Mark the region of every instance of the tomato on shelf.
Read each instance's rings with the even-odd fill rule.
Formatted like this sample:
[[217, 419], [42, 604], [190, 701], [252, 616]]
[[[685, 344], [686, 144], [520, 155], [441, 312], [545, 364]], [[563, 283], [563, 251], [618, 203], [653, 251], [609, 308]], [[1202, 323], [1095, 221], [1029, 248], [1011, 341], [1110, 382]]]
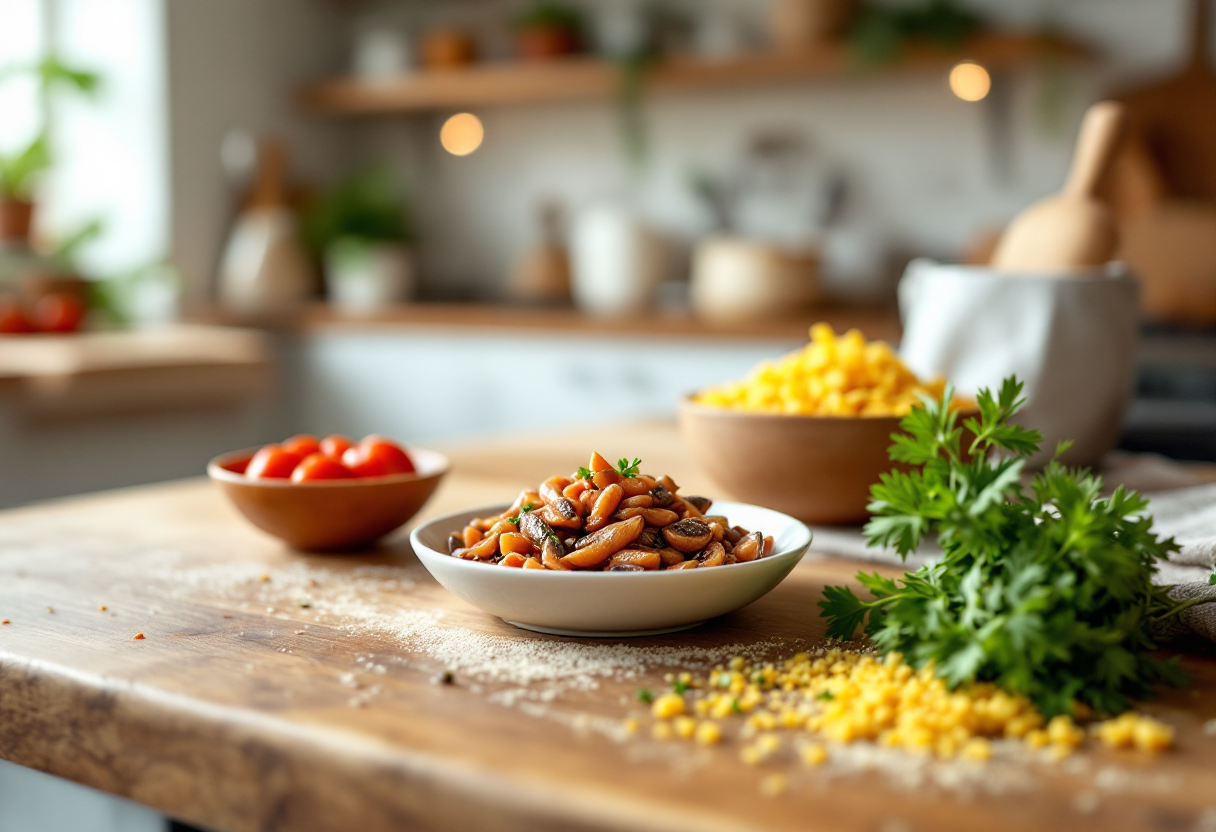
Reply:
[[299, 455], [304, 458], [320, 452], [320, 444], [314, 435], [303, 434], [299, 434], [282, 442], [281, 447], [285, 450]]
[[344, 453], [342, 459], [343, 463], [359, 477], [375, 477], [416, 472], [411, 459], [402, 448], [392, 441], [380, 436], [373, 435], [367, 437]]
[[41, 297], [34, 306], [32, 317], [35, 325], [40, 332], [65, 334], [75, 332], [80, 328], [86, 309], [80, 299], [74, 295], [66, 292], [51, 292]]
[[259, 449], [250, 462], [245, 472], [246, 476], [255, 479], [289, 479], [303, 458], [300, 454], [289, 451], [277, 444], [272, 444]]
[[0, 334], [26, 334], [34, 331], [34, 327], [18, 303], [10, 299], [2, 298], [0, 302]]
[[291, 482], [296, 483], [343, 479], [349, 479], [356, 476], [352, 471], [340, 462], [322, 453], [318, 452], [310, 455], [301, 461], [295, 468], [291, 475]]
[[330, 434], [320, 441], [320, 452], [336, 460], [341, 460], [343, 455], [354, 443], [348, 438], [344, 436], [335, 434]]

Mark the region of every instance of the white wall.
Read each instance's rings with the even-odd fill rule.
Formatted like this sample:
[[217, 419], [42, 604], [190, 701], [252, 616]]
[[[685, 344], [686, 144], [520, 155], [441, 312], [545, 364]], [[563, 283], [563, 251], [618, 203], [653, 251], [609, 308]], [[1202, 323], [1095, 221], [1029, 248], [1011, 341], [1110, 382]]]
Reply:
[[[1148, 74], [1166, 71], [1183, 55], [1190, 8], [1187, 0], [984, 0], [970, 3], [999, 24], [1025, 28], [1046, 22], [1098, 49], [1098, 62], [1071, 68], [1064, 77], [1062, 122], [1054, 129], [1039, 117], [1040, 96], [1051, 77], [1033, 68], [1014, 75], [1011, 177], [1002, 182], [991, 161], [987, 125], [992, 103], [966, 104], [949, 94], [942, 71], [848, 78], [718, 93], [654, 94], [645, 108], [652, 139], [652, 165], [636, 201], [644, 213], [679, 237], [690, 239], [708, 229], [708, 217], [690, 193], [685, 180], [693, 167], [722, 171], [737, 162], [749, 136], [765, 128], [791, 128], [809, 138], [821, 160], [849, 174], [853, 199], [846, 225], [865, 245], [892, 248], [897, 253], [929, 253], [955, 257], [983, 231], [1000, 225], [1025, 204], [1061, 185], [1082, 108], [1105, 92]], [[413, 181], [425, 239], [424, 265], [430, 285], [475, 287], [492, 292], [502, 285], [514, 260], [536, 238], [535, 205], [542, 198], [558, 196], [575, 210], [594, 201], [625, 196], [627, 179], [614, 111], [610, 102], [477, 109], [486, 126], [486, 144], [472, 156], [457, 159], [440, 151], [435, 137], [444, 114], [382, 123], [368, 122], [360, 127], [368, 152], [395, 155]], [[734, 3], [760, 13], [762, 0]]]
[[317, 183], [332, 178], [342, 167], [344, 125], [306, 116], [297, 105], [297, 92], [305, 82], [341, 71], [346, 61], [349, 22], [335, 3], [318, 0], [160, 0], [165, 4], [172, 181], [171, 217], [174, 261], [185, 273], [193, 298], [205, 297], [209, 292], [234, 209], [235, 196], [221, 166], [221, 144], [227, 131], [238, 128], [255, 134], [272, 133], [288, 141], [292, 169], [299, 178]]

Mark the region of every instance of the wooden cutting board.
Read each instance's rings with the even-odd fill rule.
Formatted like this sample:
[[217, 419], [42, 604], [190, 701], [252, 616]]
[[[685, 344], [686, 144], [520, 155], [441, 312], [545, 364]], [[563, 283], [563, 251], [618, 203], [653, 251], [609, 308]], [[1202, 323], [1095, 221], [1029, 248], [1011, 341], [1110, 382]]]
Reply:
[[[1173, 198], [1202, 200], [1216, 202], [1216, 74], [1212, 64], [1210, 34], [1212, 26], [1212, 0], [1195, 0], [1190, 36], [1190, 52], [1184, 68], [1174, 75], [1141, 87], [1117, 93], [1108, 97], [1124, 103], [1130, 132], [1141, 139], [1160, 176], [1166, 192]], [[1124, 155], [1116, 167], [1114, 192], [1120, 189], [1129, 162]], [[1134, 158], [1130, 163], [1133, 169], [1140, 167]]]

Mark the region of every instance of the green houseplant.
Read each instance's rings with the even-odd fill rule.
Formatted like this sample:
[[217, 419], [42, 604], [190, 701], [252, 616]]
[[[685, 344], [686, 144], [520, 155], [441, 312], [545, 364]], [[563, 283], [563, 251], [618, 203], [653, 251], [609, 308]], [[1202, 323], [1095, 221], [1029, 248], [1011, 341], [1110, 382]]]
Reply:
[[350, 311], [367, 311], [383, 305], [408, 300], [413, 288], [413, 268], [411, 252], [414, 236], [406, 202], [393, 184], [391, 172], [381, 165], [354, 174], [327, 190], [304, 210], [302, 228], [305, 243], [323, 261], [328, 297], [334, 304]]
[[28, 239], [34, 211], [34, 192], [40, 177], [50, 169], [53, 163], [50, 138], [51, 128], [50, 102], [54, 92], [62, 87], [89, 96], [95, 94], [100, 82], [96, 74], [67, 66], [52, 55], [31, 66], [10, 67], [0, 70], [0, 83], [13, 78], [34, 76], [37, 83], [40, 108], [38, 129], [28, 142], [7, 153], [0, 152], [0, 242], [20, 242]]

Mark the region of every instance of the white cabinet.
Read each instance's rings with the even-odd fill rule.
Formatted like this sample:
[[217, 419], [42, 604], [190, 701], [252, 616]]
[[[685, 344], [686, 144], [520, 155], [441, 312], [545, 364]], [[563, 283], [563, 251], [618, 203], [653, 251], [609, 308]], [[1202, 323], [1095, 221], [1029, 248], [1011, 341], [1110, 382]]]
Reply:
[[310, 334], [298, 340], [295, 379], [299, 426], [314, 432], [339, 432], [357, 436], [378, 431], [410, 442], [445, 441], [470, 436], [561, 427], [588, 426], [620, 419], [674, 416], [679, 398], [704, 386], [740, 377], [759, 362], [800, 346], [788, 341], [718, 340], [629, 335], [583, 337], [561, 333], [479, 332], [416, 328], [386, 331], [334, 329]]

